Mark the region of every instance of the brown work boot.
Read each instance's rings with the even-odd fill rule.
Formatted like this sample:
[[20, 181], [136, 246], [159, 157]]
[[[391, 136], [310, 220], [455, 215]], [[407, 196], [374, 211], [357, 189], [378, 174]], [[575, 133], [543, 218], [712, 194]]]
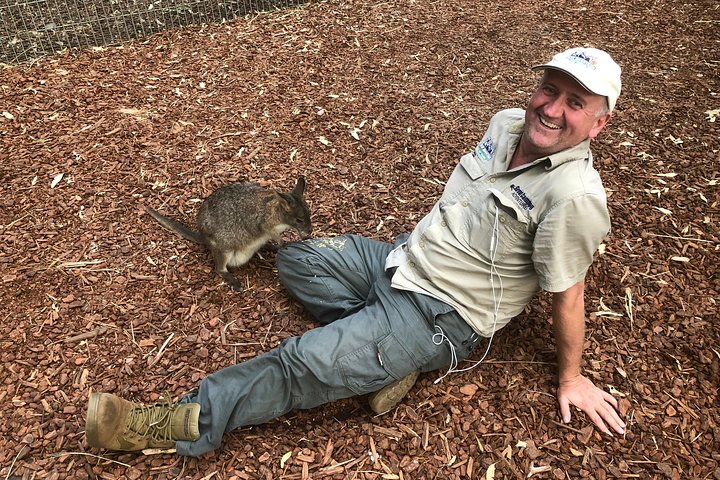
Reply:
[[86, 420], [86, 439], [91, 447], [125, 451], [134, 451], [149, 448], [173, 448], [177, 440], [193, 441], [199, 438], [198, 420], [201, 406], [195, 403], [181, 404], [167, 403], [147, 406], [130, 402], [112, 394], [93, 392], [90, 396]]
[[384, 414], [397, 405], [407, 394], [414, 385], [419, 375], [419, 372], [412, 372], [404, 377], [391, 383], [369, 396], [369, 403], [372, 410], [377, 414]]

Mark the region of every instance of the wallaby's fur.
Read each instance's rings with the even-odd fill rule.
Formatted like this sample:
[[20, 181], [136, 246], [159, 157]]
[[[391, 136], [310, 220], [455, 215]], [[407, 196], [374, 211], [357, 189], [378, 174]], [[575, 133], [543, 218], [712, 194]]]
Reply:
[[232, 184], [220, 187], [204, 200], [198, 212], [196, 220], [199, 231], [194, 231], [146, 206], [145, 210], [164, 227], [188, 240], [206, 246], [212, 254], [215, 265], [215, 270], [236, 292], [243, 289], [235, 276], [228, 271], [228, 267], [238, 267], [244, 264], [264, 245], [272, 239], [282, 245], [281, 234], [288, 229], [295, 229], [303, 239], [311, 235], [310, 213], [304, 198], [305, 181], [304, 177], [299, 177], [293, 190], [286, 193], [271, 189], [266, 189], [254, 183], [246, 182]]

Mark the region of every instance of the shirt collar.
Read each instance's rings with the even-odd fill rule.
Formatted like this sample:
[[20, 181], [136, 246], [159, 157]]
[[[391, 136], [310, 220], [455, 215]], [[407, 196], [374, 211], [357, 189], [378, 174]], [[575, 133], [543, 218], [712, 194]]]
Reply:
[[580, 159], [584, 159], [591, 158], [590, 145], [591, 140], [589, 138], [574, 146], [546, 157], [550, 162], [548, 169], [551, 169], [568, 162]]

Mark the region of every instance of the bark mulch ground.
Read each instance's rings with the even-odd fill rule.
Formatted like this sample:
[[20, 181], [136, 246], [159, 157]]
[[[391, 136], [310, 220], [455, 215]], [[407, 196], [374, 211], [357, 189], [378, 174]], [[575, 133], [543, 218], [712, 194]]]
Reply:
[[[0, 71], [0, 267], [2, 317], [0, 343], [0, 479], [302, 479], [627, 478], [720, 479], [718, 284], [719, 229], [720, 15], [716, 2], [637, 1], [551, 2], [400, 1], [329, 0], [218, 25], [178, 29], [117, 47], [64, 54]], [[364, 397], [349, 399], [227, 434], [222, 449], [194, 460], [170, 454], [124, 454], [89, 449], [84, 440], [84, 415], [89, 391], [106, 391], [148, 403], [165, 392], [176, 398], [194, 388], [205, 374], [272, 349], [284, 339], [313, 327], [312, 321], [278, 284], [273, 254], [262, 254], [236, 272], [246, 292], [235, 294], [213, 273], [209, 253], [162, 230], [142, 210], [147, 204], [191, 225], [200, 200], [221, 184], [247, 179], [284, 190], [305, 174], [316, 235], [357, 233], [388, 241], [411, 229], [430, 208], [460, 155], [474, 147], [495, 110], [525, 105], [538, 78], [529, 67], [563, 48], [584, 44], [606, 48], [624, 68], [624, 90], [612, 122], [594, 143], [595, 158], [608, 190], [614, 227], [588, 277], [585, 373], [619, 398], [628, 426], [625, 436], [603, 437], [580, 411], [567, 426], [561, 423], [555, 398], [554, 355], [547, 295], [539, 295], [519, 318], [497, 334], [487, 360], [475, 369], [434, 382], [442, 373], [424, 375], [403, 403], [387, 415], [373, 416]]]

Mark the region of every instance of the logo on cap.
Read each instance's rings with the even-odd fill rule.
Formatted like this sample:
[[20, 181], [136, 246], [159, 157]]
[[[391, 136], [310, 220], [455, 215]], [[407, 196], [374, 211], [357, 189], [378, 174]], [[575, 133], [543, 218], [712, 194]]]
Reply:
[[570, 54], [569, 60], [573, 62], [584, 66], [590, 68], [595, 69], [597, 65], [597, 59], [591, 56], [584, 51], [577, 51]]

